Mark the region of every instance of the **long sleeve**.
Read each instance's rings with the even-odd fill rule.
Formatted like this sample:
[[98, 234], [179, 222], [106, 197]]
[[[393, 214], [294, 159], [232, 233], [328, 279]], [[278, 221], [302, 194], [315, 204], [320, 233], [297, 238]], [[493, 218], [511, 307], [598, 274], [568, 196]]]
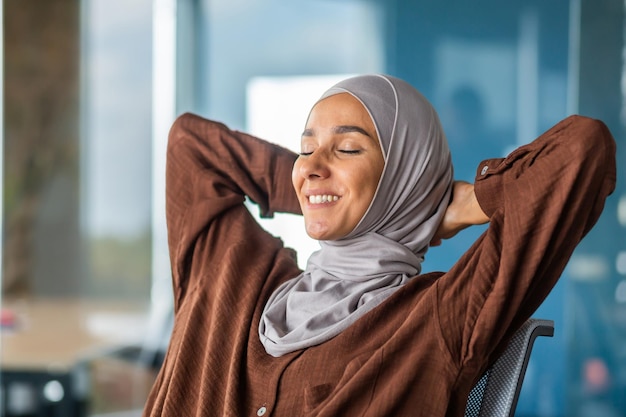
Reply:
[[[291, 172], [296, 155], [288, 150], [191, 114], [179, 116], [171, 128], [167, 152], [166, 179], [166, 211], [175, 300], [174, 323], [167, 353], [144, 409], [144, 416], [203, 416], [248, 415], [275, 396], [280, 373], [286, 364], [279, 361], [264, 362], [265, 353], [259, 340], [257, 330], [262, 307], [275, 287], [300, 273], [293, 250], [285, 247], [282, 241], [263, 229], [244, 205], [246, 196], [256, 202], [266, 217], [280, 211], [299, 213], [299, 206], [291, 182]], [[246, 374], [249, 369], [262, 371], [266, 378], [260, 383], [251, 383]]]
[[246, 196], [259, 205], [262, 215], [267, 217], [276, 212], [301, 213], [291, 182], [291, 170], [296, 157], [295, 153], [243, 133], [228, 129], [225, 125], [207, 120], [192, 114], [184, 114], [176, 120], [170, 131], [167, 153], [166, 178], [166, 215], [168, 230], [168, 239], [174, 284], [178, 299], [186, 287], [191, 263], [189, 259], [198, 235], [207, 229], [220, 214], [234, 207], [243, 205]]
[[596, 222], [603, 208], [606, 197], [614, 190], [616, 178], [615, 155], [615, 142], [603, 122], [579, 116], [571, 116], [556, 125], [530, 144], [521, 147], [503, 159], [488, 160], [479, 165], [475, 188], [479, 203], [490, 219], [490, 226], [474, 245], [437, 284], [437, 310], [441, 331], [452, 360], [465, 369], [476, 370], [485, 366], [484, 358], [497, 354], [514, 331], [533, 313], [556, 283], [576, 246]]

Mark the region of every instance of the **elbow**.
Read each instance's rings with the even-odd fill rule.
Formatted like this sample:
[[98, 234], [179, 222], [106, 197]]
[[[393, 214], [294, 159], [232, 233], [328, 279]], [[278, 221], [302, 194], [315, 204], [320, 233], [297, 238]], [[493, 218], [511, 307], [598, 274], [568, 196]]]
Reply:
[[226, 126], [222, 123], [204, 118], [198, 115], [188, 112], [179, 115], [175, 120], [170, 128], [168, 138], [168, 152], [173, 148], [177, 147], [178, 143], [187, 141], [196, 142], [203, 142], [208, 140], [215, 135], [216, 132], [226, 129]]
[[569, 134], [570, 138], [577, 138], [578, 146], [574, 145], [575, 150], [583, 157], [596, 157], [603, 160], [610, 159], [614, 159], [616, 150], [615, 141], [608, 127], [600, 120], [578, 115], [569, 116]]
[[181, 139], [185, 137], [187, 132], [189, 131], [189, 128], [198, 118], [199, 117], [191, 113], [183, 113], [176, 118], [172, 124], [169, 131], [168, 138], [168, 148], [173, 148]]
[[571, 151], [573, 152], [573, 158], [577, 159], [587, 172], [589, 174], [598, 176], [602, 178], [602, 188], [608, 189], [609, 194], [614, 190], [616, 179], [616, 141], [605, 123], [600, 120], [582, 116], [570, 116], [572, 132], [569, 137], [578, 139], [572, 141]]

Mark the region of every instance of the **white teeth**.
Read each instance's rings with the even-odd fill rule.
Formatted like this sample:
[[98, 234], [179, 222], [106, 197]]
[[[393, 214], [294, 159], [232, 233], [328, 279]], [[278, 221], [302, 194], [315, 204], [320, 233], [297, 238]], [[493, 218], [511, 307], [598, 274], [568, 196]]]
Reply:
[[311, 204], [319, 204], [331, 202], [338, 201], [339, 197], [338, 196], [328, 195], [312, 195], [308, 197]]

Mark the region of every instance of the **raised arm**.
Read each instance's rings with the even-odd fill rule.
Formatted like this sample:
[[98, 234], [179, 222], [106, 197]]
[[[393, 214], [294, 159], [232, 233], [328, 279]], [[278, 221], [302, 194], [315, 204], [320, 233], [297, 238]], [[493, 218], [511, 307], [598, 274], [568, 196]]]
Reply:
[[267, 217], [276, 212], [301, 213], [291, 182], [291, 170], [297, 154], [249, 135], [231, 130], [221, 123], [213, 122], [192, 114], [184, 114], [176, 120], [170, 131], [167, 153], [166, 176], [166, 213], [169, 247], [175, 284], [184, 286], [185, 274], [181, 267], [199, 234], [208, 229], [221, 213], [243, 204], [246, 196], [259, 205], [262, 215]]
[[576, 246], [596, 222], [603, 208], [606, 197], [614, 190], [616, 177], [615, 156], [615, 142], [605, 125], [600, 121], [578, 116], [571, 116], [558, 124], [531, 143], [518, 149], [505, 158], [485, 161], [479, 166], [474, 192], [481, 209], [489, 218], [490, 224], [488, 229], [462, 258], [438, 283], [438, 298], [440, 325], [448, 348], [454, 360], [465, 366], [483, 366], [484, 357], [497, 349], [539, 306], [557, 281]]

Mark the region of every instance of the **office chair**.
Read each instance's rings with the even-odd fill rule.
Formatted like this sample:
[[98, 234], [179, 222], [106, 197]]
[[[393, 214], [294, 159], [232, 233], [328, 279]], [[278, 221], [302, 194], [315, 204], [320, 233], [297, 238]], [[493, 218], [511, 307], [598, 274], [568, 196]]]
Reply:
[[504, 352], [497, 360], [483, 375], [471, 391], [468, 400], [464, 417], [513, 417], [534, 341], [537, 336], [545, 336], [552, 337], [554, 333], [554, 321], [530, 318], [513, 336]]

